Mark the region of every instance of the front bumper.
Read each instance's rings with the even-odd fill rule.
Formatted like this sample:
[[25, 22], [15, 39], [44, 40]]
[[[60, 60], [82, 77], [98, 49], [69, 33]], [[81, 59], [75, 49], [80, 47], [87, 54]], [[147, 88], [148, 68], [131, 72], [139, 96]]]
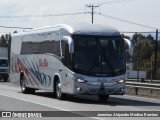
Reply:
[[123, 95], [125, 94], [125, 90], [124, 89], [126, 85], [125, 81], [124, 83], [106, 83], [102, 85], [102, 84], [97, 85], [89, 83], [79, 83], [77, 82], [75, 83], [74, 94], [81, 95]]
[[8, 73], [0, 73], [0, 78], [9, 77]]

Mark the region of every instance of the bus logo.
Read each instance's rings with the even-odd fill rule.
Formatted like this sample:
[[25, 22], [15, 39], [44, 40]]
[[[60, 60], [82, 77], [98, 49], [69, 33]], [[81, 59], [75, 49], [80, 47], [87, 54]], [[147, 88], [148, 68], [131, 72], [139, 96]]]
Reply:
[[39, 67], [48, 67], [48, 61], [45, 59], [39, 59]]
[[100, 83], [105, 83], [109, 82], [109, 80], [103, 79], [98, 79], [97, 82]]

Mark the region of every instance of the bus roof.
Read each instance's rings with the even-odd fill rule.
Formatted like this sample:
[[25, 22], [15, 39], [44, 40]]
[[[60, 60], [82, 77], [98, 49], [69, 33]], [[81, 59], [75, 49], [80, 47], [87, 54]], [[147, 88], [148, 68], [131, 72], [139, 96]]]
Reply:
[[120, 35], [120, 34], [117, 29], [114, 28], [109, 26], [95, 24], [83, 23], [79, 23], [75, 24], [59, 24], [51, 26], [44, 27], [38, 28], [33, 29], [29, 30], [19, 33], [16, 33], [12, 35], [15, 36], [19, 36], [24, 35], [31, 34], [50, 32], [61, 29], [65, 29], [66, 30], [71, 34], [87, 35], [93, 35], [108, 36], [116, 36]]

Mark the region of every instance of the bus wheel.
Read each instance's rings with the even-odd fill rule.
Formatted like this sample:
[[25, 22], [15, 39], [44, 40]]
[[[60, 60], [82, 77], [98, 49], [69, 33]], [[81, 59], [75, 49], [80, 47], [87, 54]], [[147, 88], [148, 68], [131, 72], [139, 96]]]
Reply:
[[21, 89], [22, 93], [26, 94], [30, 94], [28, 93], [32, 94], [35, 93], [35, 89], [31, 88], [27, 88], [26, 85], [25, 80], [26, 82], [26, 79], [24, 75], [21, 77], [20, 83], [21, 87]]
[[98, 95], [99, 101], [102, 102], [107, 102], [109, 98], [109, 95]]
[[57, 99], [62, 100], [63, 99], [63, 95], [61, 89], [61, 85], [60, 80], [57, 80], [56, 83], [56, 95]]
[[4, 82], [7, 82], [8, 81], [8, 77], [4, 77]]

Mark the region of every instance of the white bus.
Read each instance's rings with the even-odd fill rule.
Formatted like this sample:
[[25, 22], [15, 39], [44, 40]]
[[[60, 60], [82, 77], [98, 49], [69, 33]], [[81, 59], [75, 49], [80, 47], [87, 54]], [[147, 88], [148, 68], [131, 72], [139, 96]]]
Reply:
[[101, 25], [81, 23], [81, 24], [70, 25], [66, 25], [62, 24], [43, 28], [34, 29], [20, 33], [13, 34], [11, 44], [11, 64], [10, 75], [14, 80], [18, 80], [21, 86], [22, 93], [33, 93], [37, 90], [41, 89], [50, 91], [54, 92], [58, 99], [64, 99], [64, 94], [81, 95], [98, 95], [100, 101], [107, 101], [110, 95], [122, 95], [126, 93], [124, 89], [126, 84], [125, 79], [126, 65], [125, 58], [124, 41], [117, 30], [111, 27]]

